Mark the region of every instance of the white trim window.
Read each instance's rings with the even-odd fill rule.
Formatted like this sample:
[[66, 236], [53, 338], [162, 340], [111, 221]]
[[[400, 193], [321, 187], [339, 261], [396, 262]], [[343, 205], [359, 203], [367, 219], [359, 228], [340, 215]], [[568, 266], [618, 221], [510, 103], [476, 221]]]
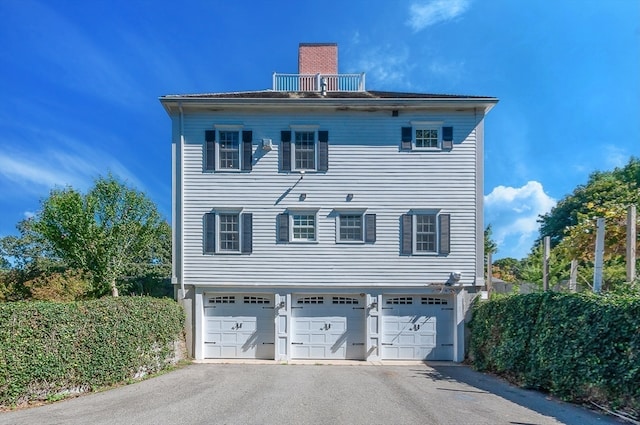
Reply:
[[317, 210], [292, 210], [287, 212], [282, 213], [277, 215], [277, 241], [281, 243], [295, 242], [306, 243], [314, 243], [318, 241], [317, 214]]
[[293, 165], [293, 170], [316, 170], [317, 158], [316, 131], [294, 131], [294, 143], [292, 144], [293, 156], [294, 160]]
[[293, 212], [290, 214], [291, 226], [291, 241], [296, 242], [315, 242], [317, 239], [317, 221], [315, 212]]
[[236, 210], [223, 210], [204, 214], [203, 230], [203, 242], [204, 246], [203, 250], [204, 254], [227, 254], [248, 253], [252, 253], [252, 213], [242, 213]]
[[220, 213], [217, 215], [218, 233], [218, 252], [240, 252], [240, 213]]
[[425, 128], [415, 128], [415, 132], [414, 143], [415, 149], [438, 149], [440, 146], [440, 132], [438, 128], [423, 127]]
[[401, 146], [403, 150], [425, 150], [429, 151], [442, 150], [449, 150], [453, 149], [453, 127], [447, 126], [443, 126], [443, 122], [429, 121], [412, 121], [410, 127], [401, 127]]
[[314, 125], [292, 125], [291, 130], [281, 131], [280, 158], [280, 171], [313, 171], [324, 172], [328, 171], [328, 162], [329, 148], [328, 144], [329, 136], [328, 131], [324, 130], [318, 130], [318, 126]]
[[338, 227], [337, 238], [338, 242], [364, 242], [364, 221], [362, 213], [348, 212], [340, 213], [337, 217], [337, 229]]
[[400, 251], [402, 255], [447, 255], [450, 253], [451, 243], [450, 231], [451, 223], [451, 215], [442, 213], [436, 210], [428, 211], [412, 211], [411, 213], [402, 215], [401, 219], [402, 223]]
[[413, 251], [418, 254], [423, 253], [437, 253], [437, 216], [434, 212], [433, 214], [419, 214], [413, 215], [414, 223], [414, 242]]
[[217, 169], [222, 170], [240, 170], [240, 142], [239, 131], [234, 131], [220, 130], [218, 133], [218, 160]]
[[376, 214], [365, 214], [363, 210], [336, 210], [336, 242], [348, 244], [351, 243], [374, 243], [376, 239]]
[[252, 131], [243, 130], [241, 125], [216, 125], [214, 130], [205, 130], [205, 141], [203, 147], [204, 171], [211, 172], [230, 172], [251, 171], [253, 158]]

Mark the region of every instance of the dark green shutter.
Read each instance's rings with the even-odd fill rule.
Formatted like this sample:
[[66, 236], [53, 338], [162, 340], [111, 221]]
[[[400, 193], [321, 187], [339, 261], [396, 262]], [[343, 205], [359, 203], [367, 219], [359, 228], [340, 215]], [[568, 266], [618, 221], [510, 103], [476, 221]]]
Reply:
[[439, 224], [440, 254], [445, 254], [445, 255], [450, 253], [450, 214], [439, 214]]
[[413, 136], [412, 131], [412, 127], [402, 127], [401, 132], [401, 148], [404, 150], [411, 150], [412, 148], [412, 142]]
[[242, 225], [242, 229], [241, 252], [244, 253], [252, 253], [252, 213], [245, 213], [241, 215]]
[[215, 130], [205, 130], [204, 162], [204, 169], [207, 171], [215, 171]]
[[277, 242], [289, 242], [289, 213], [282, 213], [277, 215]]
[[242, 159], [242, 170], [248, 171], [252, 170], [252, 131], [242, 131], [242, 145], [243, 149], [242, 150], [243, 154]]
[[402, 236], [401, 245], [401, 254], [406, 255], [411, 255], [413, 252], [413, 242], [412, 238], [413, 234], [413, 219], [412, 215], [408, 214], [401, 215], [401, 225], [402, 227], [401, 232]]
[[317, 171], [328, 171], [328, 131], [318, 131], [318, 166]]
[[291, 131], [281, 131], [281, 171], [291, 171]]
[[206, 213], [204, 216], [203, 224], [204, 254], [211, 254], [215, 253], [215, 213]]
[[364, 216], [365, 238], [365, 242], [372, 243], [376, 241], [376, 214], [367, 214]]
[[447, 149], [449, 150], [453, 148], [453, 127], [448, 126], [450, 127], [443, 127], [442, 130], [443, 149]]

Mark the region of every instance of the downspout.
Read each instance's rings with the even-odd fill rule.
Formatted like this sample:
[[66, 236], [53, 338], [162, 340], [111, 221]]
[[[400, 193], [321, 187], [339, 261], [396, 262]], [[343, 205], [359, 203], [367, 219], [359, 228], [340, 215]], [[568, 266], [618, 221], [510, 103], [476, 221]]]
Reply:
[[[180, 204], [179, 208], [182, 209], [183, 207], [183, 186], [182, 182], [183, 168], [182, 160], [183, 161], [184, 133], [184, 117], [183, 110], [182, 101], [179, 101], [178, 105], [179, 109], [180, 133], [180, 171], [179, 175], [180, 181]], [[182, 250], [180, 250], [180, 257], [181, 257], [179, 266], [181, 270], [180, 271], [180, 288], [182, 296], [182, 299], [184, 299], [186, 294], [185, 290], [184, 281]], [[182, 212], [180, 215], [180, 242], [181, 246], [184, 235], [182, 227], [183, 217], [182, 219]]]

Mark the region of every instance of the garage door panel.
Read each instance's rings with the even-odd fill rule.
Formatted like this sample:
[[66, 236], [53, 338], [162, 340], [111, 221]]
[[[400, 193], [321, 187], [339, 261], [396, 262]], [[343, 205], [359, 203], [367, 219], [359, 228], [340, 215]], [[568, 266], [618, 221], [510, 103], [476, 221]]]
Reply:
[[405, 296], [399, 297], [385, 296], [383, 301], [382, 336], [382, 359], [447, 360], [453, 360], [453, 309], [449, 307], [450, 299], [446, 297], [428, 296]]
[[361, 305], [361, 301], [356, 297], [349, 297], [325, 295], [319, 296], [296, 296], [293, 300], [294, 305], [292, 317], [292, 358], [329, 359], [364, 359], [364, 309]]
[[240, 294], [232, 294], [228, 295], [218, 295], [208, 297], [208, 302], [205, 307], [204, 358], [274, 358], [274, 350], [275, 331], [273, 302], [269, 296], [248, 296]]

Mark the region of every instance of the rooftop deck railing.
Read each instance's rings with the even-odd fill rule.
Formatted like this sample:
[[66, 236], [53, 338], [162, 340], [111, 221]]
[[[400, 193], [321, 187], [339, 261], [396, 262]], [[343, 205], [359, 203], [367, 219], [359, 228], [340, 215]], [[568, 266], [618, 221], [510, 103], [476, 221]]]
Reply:
[[273, 73], [273, 91], [305, 91], [322, 92], [326, 91], [357, 92], [365, 91], [365, 73], [357, 74], [283, 74]]

